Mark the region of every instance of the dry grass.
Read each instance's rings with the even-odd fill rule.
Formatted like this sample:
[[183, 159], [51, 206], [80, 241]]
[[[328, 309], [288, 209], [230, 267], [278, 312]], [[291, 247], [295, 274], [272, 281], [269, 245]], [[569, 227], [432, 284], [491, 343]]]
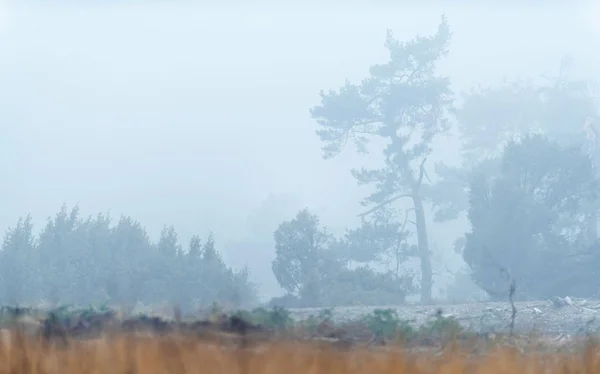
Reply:
[[379, 373], [410, 374], [431, 373], [456, 374], [461, 373], [511, 374], [526, 373], [600, 373], [600, 347], [590, 344], [574, 353], [549, 354], [532, 352], [525, 354], [514, 348], [495, 348], [484, 354], [473, 354], [464, 349], [450, 348], [443, 351], [409, 352], [398, 347], [389, 347], [373, 349], [363, 348], [340, 350], [323, 343], [264, 342], [249, 348], [239, 348], [229, 344], [225, 345], [186, 337], [162, 337], [119, 335], [93, 340], [71, 340], [68, 347], [48, 343], [19, 334], [5, 334], [0, 341], [0, 373], [58, 373], [65, 374], [95, 373], [127, 373], [161, 373], [213, 373], [217, 374], [244, 373], [270, 374], [321, 373], [333, 374], [363, 373], [374, 374]]

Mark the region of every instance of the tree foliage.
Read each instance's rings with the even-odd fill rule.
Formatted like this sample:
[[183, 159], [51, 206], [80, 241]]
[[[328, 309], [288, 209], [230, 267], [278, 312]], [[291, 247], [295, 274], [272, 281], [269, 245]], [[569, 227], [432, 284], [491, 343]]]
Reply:
[[409, 258], [418, 255], [418, 250], [407, 242], [410, 233], [407, 228], [409, 213], [405, 211], [403, 220], [400, 221], [401, 216], [399, 212], [391, 207], [387, 206], [376, 211], [370, 220], [363, 220], [359, 227], [347, 231], [342, 241], [344, 250], [340, 255], [348, 260], [363, 264], [373, 263], [383, 265], [391, 265], [390, 269], [396, 277], [400, 277], [405, 261]]
[[37, 293], [39, 285], [39, 261], [35, 253], [36, 247], [33, 235], [33, 226], [31, 222], [31, 216], [24, 218], [20, 218], [14, 228], [7, 230], [2, 245], [2, 251], [0, 251], [0, 277], [2, 285], [2, 292], [6, 301], [12, 305], [18, 304], [23, 296]]
[[571, 79], [568, 74], [569, 61], [563, 59], [557, 76], [548, 78], [543, 82], [537, 83], [522, 80], [508, 81], [496, 86], [478, 86], [463, 94], [462, 104], [455, 112], [457, 129], [461, 139], [461, 165], [453, 166], [440, 162], [434, 166], [440, 181], [433, 186], [426, 186], [428, 196], [436, 207], [435, 216], [437, 222], [453, 220], [468, 209], [468, 201], [467, 196], [471, 173], [475, 173], [477, 169], [488, 167], [501, 153], [504, 147], [509, 141], [538, 133], [545, 134], [552, 140], [564, 145], [584, 143], [586, 151], [591, 155], [595, 155], [595, 163], [599, 166], [598, 160], [597, 133], [599, 124], [597, 104], [595, 98], [596, 87], [592, 81], [584, 79]]
[[359, 185], [374, 185], [375, 191], [364, 200], [362, 204], [372, 207], [371, 212], [402, 197], [408, 197], [413, 200], [421, 264], [421, 297], [424, 302], [431, 302], [432, 273], [421, 189], [425, 174], [424, 163], [431, 150], [431, 143], [435, 136], [446, 131], [449, 126], [447, 118], [448, 111], [452, 109], [452, 96], [448, 77], [436, 75], [436, 65], [447, 53], [451, 34], [447, 20], [443, 17], [436, 33], [430, 36], [419, 36], [407, 42], [401, 42], [394, 38], [391, 32], [387, 33], [386, 46], [390, 57], [388, 62], [371, 66], [370, 75], [359, 84], [346, 83], [337, 91], [321, 92], [321, 103], [310, 110], [320, 127], [317, 133], [323, 143], [324, 158], [329, 158], [341, 152], [348, 141], [353, 141], [360, 152], [367, 152], [367, 142], [376, 138], [384, 140], [387, 144], [383, 150], [384, 167], [375, 169], [355, 169], [351, 171]]
[[69, 211], [64, 206], [57, 215], [49, 220], [38, 236], [34, 235], [30, 217], [20, 219], [15, 227], [7, 231], [0, 252], [0, 276], [2, 280], [0, 291], [0, 304], [35, 304], [43, 300], [56, 304], [84, 305], [106, 303], [117, 305], [131, 305], [137, 302], [153, 305], [166, 302], [188, 309], [195, 305], [206, 305], [215, 302], [239, 306], [250, 305], [256, 302], [256, 291], [250, 280], [247, 270], [237, 271], [226, 266], [216, 248], [211, 235], [204, 245], [198, 236], [194, 236], [186, 250], [180, 245], [174, 227], [165, 227], [157, 243], [153, 243], [140, 223], [129, 217], [123, 217], [114, 224], [108, 215], [100, 214], [95, 217], [80, 218], [78, 206]]
[[[482, 170], [472, 175], [470, 185], [468, 217], [471, 224], [471, 232], [467, 234], [463, 257], [472, 270], [475, 281], [493, 297], [506, 297], [507, 276], [519, 283], [521, 297], [547, 297], [560, 290], [559, 285], [549, 281], [559, 279], [558, 275], [567, 271], [564, 260], [585, 249], [582, 208], [591, 201], [597, 199], [598, 183], [593, 165], [580, 145], [560, 145], [541, 135], [530, 135], [519, 141], [510, 141], [499, 160], [499, 168]], [[566, 278], [561, 278], [562, 283], [566, 284]]]
[[272, 265], [273, 271], [277, 280], [284, 290], [309, 303], [318, 305], [321, 301], [322, 286], [327, 283], [327, 277], [334, 271], [338, 264], [330, 250], [335, 240], [332, 235], [328, 234], [325, 229], [321, 227], [317, 216], [304, 209], [297, 213], [296, 217], [290, 221], [283, 222], [274, 233], [276, 257]]
[[[286, 305], [299, 306], [334, 306], [338, 305], [373, 304], [384, 302], [402, 303], [408, 293], [412, 292], [412, 275], [401, 273], [397, 267], [395, 271], [378, 272], [372, 269], [366, 264], [389, 252], [393, 248], [398, 252], [405, 248], [396, 243], [398, 239], [398, 227], [391, 224], [384, 226], [370, 224], [355, 230], [349, 230], [344, 238], [336, 238], [321, 226], [317, 216], [305, 209], [297, 213], [294, 219], [282, 223], [274, 234], [275, 239], [276, 257], [272, 265], [273, 271], [281, 287], [285, 289], [288, 295]], [[403, 253], [396, 253], [399, 263], [406, 257]], [[350, 265], [352, 261], [364, 263], [354, 268]]]

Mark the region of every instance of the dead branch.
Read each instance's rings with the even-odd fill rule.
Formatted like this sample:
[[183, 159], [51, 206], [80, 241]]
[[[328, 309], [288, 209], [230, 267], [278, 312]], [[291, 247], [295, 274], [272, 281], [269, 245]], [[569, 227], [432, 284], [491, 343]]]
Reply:
[[[396, 266], [395, 271], [395, 275], [397, 279], [398, 277], [400, 265], [400, 258], [399, 254], [400, 248], [402, 244], [405, 240], [402, 236], [398, 236], [398, 240], [396, 245], [395, 254]], [[405, 210], [405, 218], [403, 223], [400, 229], [401, 232], [404, 232], [407, 222], [409, 222], [408, 217], [408, 213], [411, 211], [415, 210], [415, 208], [410, 208]]]
[[510, 332], [510, 336], [512, 337], [514, 333], [514, 328], [517, 311], [515, 306], [514, 299], [514, 295], [516, 291], [516, 283], [514, 279], [511, 279], [509, 290], [509, 300], [511, 305], [512, 311], [511, 315]]
[[410, 194], [401, 194], [387, 199], [378, 204], [374, 207], [365, 212], [358, 215], [358, 217], [363, 217], [372, 213], [376, 211], [382, 207], [397, 200], [401, 198], [412, 197], [412, 195]]
[[405, 219], [401, 228], [401, 231], [404, 231], [407, 223], [408, 221], [408, 212], [416, 209], [414, 208], [410, 208], [405, 211]]
[[423, 178], [425, 174], [425, 170], [424, 165], [427, 159], [425, 156], [421, 163], [419, 168], [420, 168], [418, 181], [417, 182], [417, 187], [420, 187], [422, 183]]
[[[483, 251], [492, 262], [487, 264], [499, 269], [500, 273], [505, 275], [508, 285], [509, 283], [508, 296], [509, 302], [511, 306], [511, 320], [509, 325], [510, 327], [510, 336], [512, 337], [514, 334], [515, 318], [516, 320], [517, 311], [514, 300], [515, 293], [517, 288], [516, 281], [512, 275], [511, 271], [497, 262], [487, 249]], [[499, 294], [496, 292], [491, 292], [485, 288], [481, 287], [487, 292], [493, 294]]]
[[[376, 211], [382, 207], [395, 201], [401, 198], [412, 197], [414, 196], [411, 194], [402, 194], [386, 199], [372, 208], [358, 215], [358, 217], [363, 217], [372, 213]], [[424, 165], [428, 157], [425, 157], [422, 161], [419, 167], [420, 171], [419, 173], [419, 177], [416, 183], [416, 188], [420, 187], [422, 183], [423, 178], [426, 176], [430, 182], [431, 182], [425, 170]]]

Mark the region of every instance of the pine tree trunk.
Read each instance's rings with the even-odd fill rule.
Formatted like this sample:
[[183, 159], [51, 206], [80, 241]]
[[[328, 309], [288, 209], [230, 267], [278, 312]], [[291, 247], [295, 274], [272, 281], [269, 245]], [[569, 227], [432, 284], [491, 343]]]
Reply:
[[417, 232], [418, 246], [421, 269], [421, 279], [420, 296], [422, 304], [432, 304], [432, 293], [433, 279], [431, 259], [428, 240], [427, 229], [422, 197], [417, 192], [412, 195], [415, 209]]

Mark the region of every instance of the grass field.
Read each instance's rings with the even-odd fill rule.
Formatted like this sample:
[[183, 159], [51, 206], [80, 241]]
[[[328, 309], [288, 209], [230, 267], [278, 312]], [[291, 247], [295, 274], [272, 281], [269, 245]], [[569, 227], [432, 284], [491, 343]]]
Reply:
[[379, 309], [352, 321], [336, 323], [332, 311], [322, 311], [306, 320], [295, 321], [285, 309], [242, 311], [228, 315], [217, 311], [206, 319], [181, 320], [178, 311], [171, 320], [141, 315], [128, 317], [105, 308], [74, 310], [62, 308], [43, 312], [31, 309], [3, 307], [0, 311], [0, 374], [35, 373], [77, 374], [82, 373], [161, 373], [223, 373], [291, 374], [382, 373], [443, 373], [447, 374], [476, 373], [534, 374], [539, 373], [600, 373], [600, 345], [597, 340], [583, 335], [555, 337], [533, 332], [529, 335], [513, 335], [508, 332], [488, 334], [465, 330], [455, 318], [437, 314], [420, 327], [411, 327], [391, 310]]
[[574, 352], [556, 353], [543, 353], [534, 351], [522, 352], [515, 347], [508, 346], [493, 348], [486, 352], [473, 353], [470, 349], [449, 347], [443, 350], [409, 351], [396, 347], [338, 349], [327, 343], [305, 342], [269, 341], [243, 347], [180, 336], [160, 337], [118, 334], [114, 336], [90, 340], [71, 340], [67, 346], [51, 344], [39, 339], [5, 331], [0, 349], [0, 373], [59, 373], [63, 374], [96, 373], [154, 373], [158, 374], [175, 373], [213, 373], [217, 374], [242, 373], [272, 374], [319, 373], [335, 374], [340, 373], [392, 373], [396, 374], [443, 373], [447, 374], [470, 373], [499, 373], [508, 374], [529, 373], [600, 373], [600, 346], [590, 343]]

